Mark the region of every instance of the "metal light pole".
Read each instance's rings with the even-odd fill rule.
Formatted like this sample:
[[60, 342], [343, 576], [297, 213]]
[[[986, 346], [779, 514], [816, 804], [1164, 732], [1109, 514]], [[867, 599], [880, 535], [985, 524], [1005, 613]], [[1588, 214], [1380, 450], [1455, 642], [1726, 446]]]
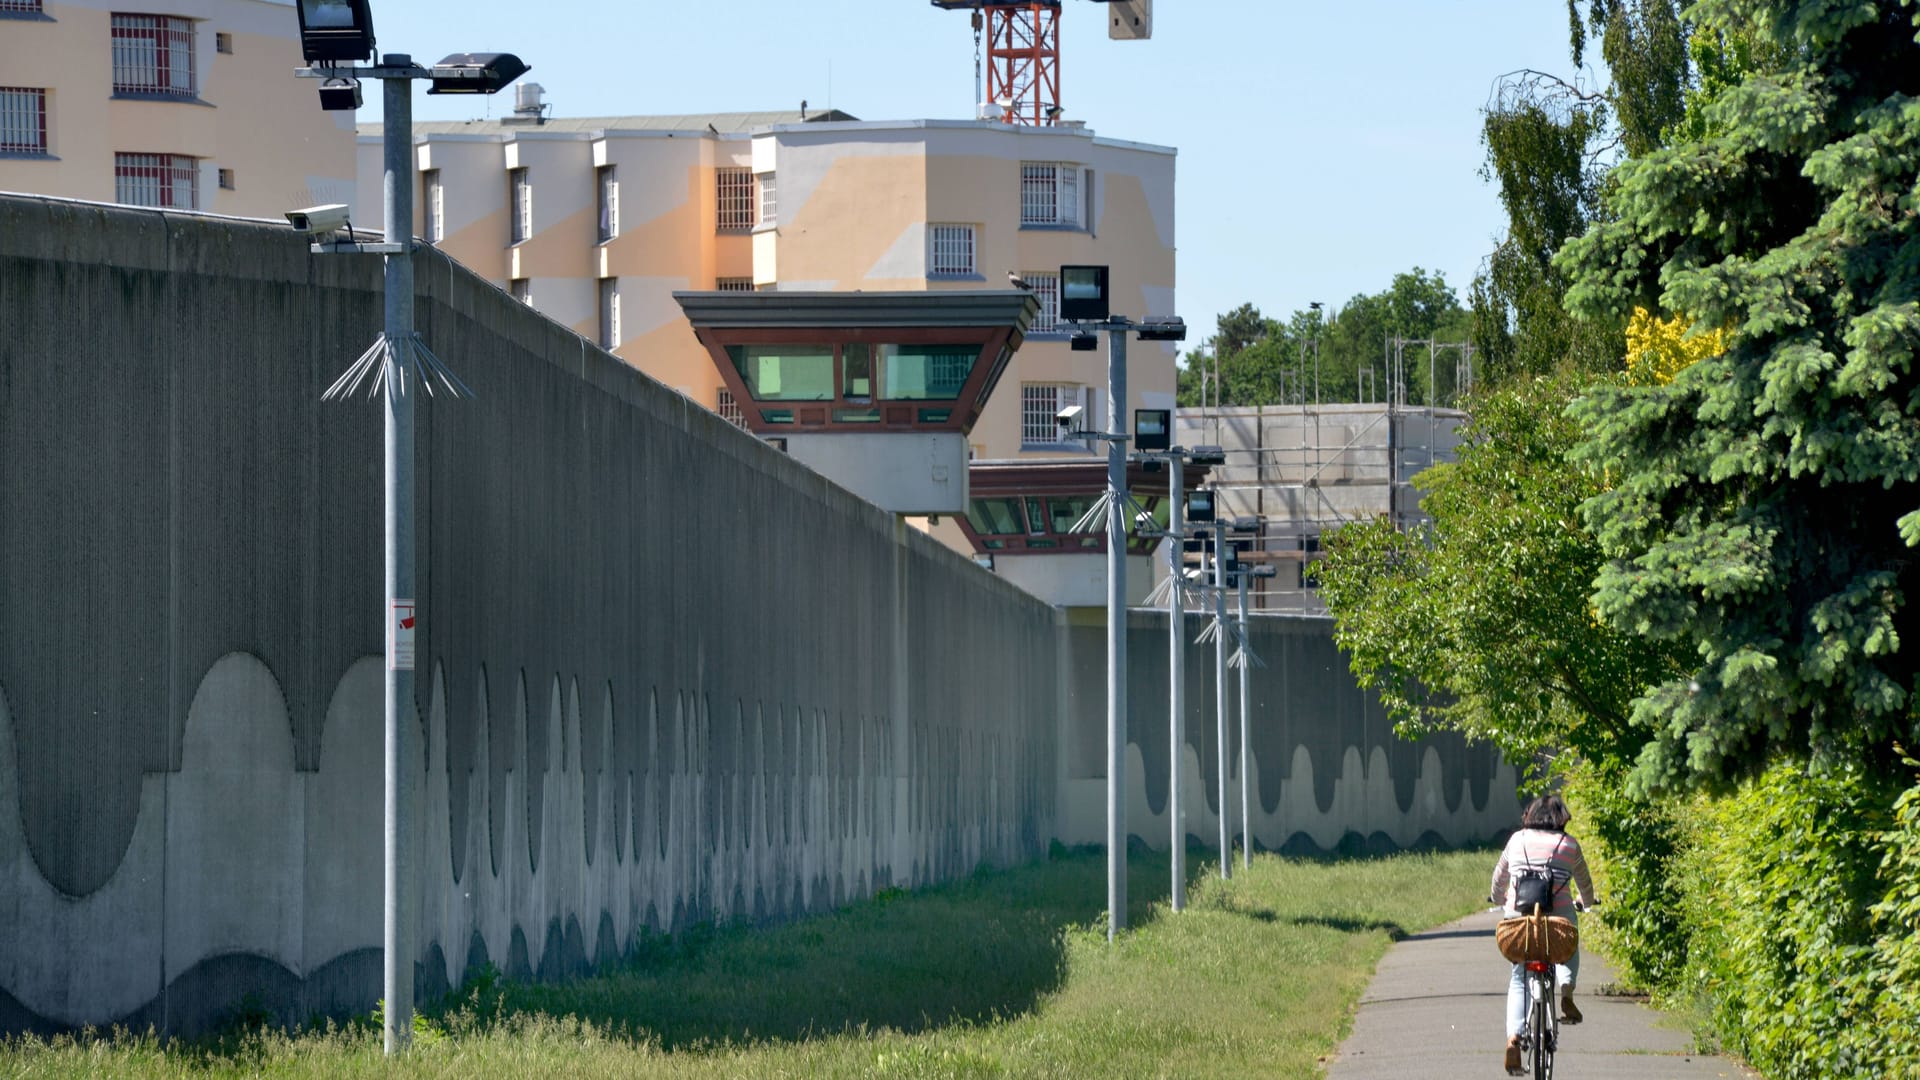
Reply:
[[[353, 0], [357, 47], [329, 49], [324, 40], [343, 31], [321, 15], [329, 5], [302, 2], [299, 12], [305, 57], [322, 63], [296, 70], [296, 76], [328, 80], [321, 93], [324, 109], [347, 109], [358, 103], [357, 79], [372, 78], [383, 81], [383, 175], [384, 243], [354, 243], [350, 227], [345, 244], [316, 238], [314, 253], [377, 253], [384, 256], [383, 335], [323, 393], [324, 401], [345, 398], [369, 382], [383, 400], [384, 555], [383, 610], [385, 660], [383, 798], [383, 1047], [388, 1055], [404, 1051], [411, 1042], [414, 993], [412, 809], [420, 758], [417, 735], [406, 710], [417, 703], [415, 670], [419, 609], [415, 590], [414, 463], [414, 387], [434, 393], [436, 382], [453, 397], [472, 397], [472, 392], [413, 333], [413, 223], [411, 98], [414, 79], [432, 79], [437, 91], [493, 93], [527, 69], [509, 54], [453, 56], [431, 69], [415, 65], [408, 54], [385, 54], [374, 67], [338, 63], [371, 56], [371, 21], [364, 0]], [[289, 214], [290, 221], [312, 220], [309, 211]], [[339, 96], [342, 83], [351, 86], [350, 99]]]
[[1108, 759], [1107, 809], [1109, 942], [1126, 926], [1126, 858], [1125, 751], [1127, 742], [1126, 631], [1126, 426], [1126, 319], [1109, 319], [1108, 406], [1107, 445], [1108, 485], [1107, 541], [1108, 551], [1107, 657], [1108, 661]]
[[1236, 575], [1238, 590], [1238, 615], [1239, 637], [1243, 654], [1239, 669], [1239, 707], [1241, 815], [1241, 827], [1243, 850], [1243, 868], [1251, 866], [1250, 775], [1249, 728], [1250, 698], [1249, 679], [1250, 655], [1247, 651], [1247, 625], [1248, 579], [1247, 567], [1243, 565]]
[[[414, 582], [414, 402], [408, 383], [409, 365], [399, 364], [385, 379], [385, 595], [388, 599], [385, 705], [383, 967], [384, 1043], [387, 1054], [402, 1050], [410, 1043], [414, 994], [412, 930], [412, 858], [410, 829], [415, 755], [404, 708], [415, 696], [414, 631], [418, 621]], [[385, 256], [385, 333], [388, 343], [411, 344], [413, 335], [413, 277], [410, 247], [413, 211], [411, 183], [411, 78], [384, 79], [383, 109], [383, 201], [388, 239], [398, 237], [403, 251]], [[410, 57], [392, 54], [382, 58], [387, 65], [408, 66]]]
[[1215, 676], [1217, 717], [1220, 871], [1223, 880], [1231, 878], [1232, 866], [1230, 840], [1231, 794], [1228, 769], [1229, 747], [1229, 706], [1227, 692], [1227, 640], [1224, 569], [1225, 522], [1217, 519], [1212, 530], [1213, 548], [1213, 596], [1215, 607]]
[[1174, 911], [1183, 911], [1186, 905], [1185, 876], [1185, 836], [1181, 782], [1184, 718], [1183, 611], [1184, 573], [1184, 453], [1170, 453], [1169, 532], [1166, 542], [1170, 578], [1169, 605], [1170, 760], [1169, 811], [1171, 834], [1171, 906]]

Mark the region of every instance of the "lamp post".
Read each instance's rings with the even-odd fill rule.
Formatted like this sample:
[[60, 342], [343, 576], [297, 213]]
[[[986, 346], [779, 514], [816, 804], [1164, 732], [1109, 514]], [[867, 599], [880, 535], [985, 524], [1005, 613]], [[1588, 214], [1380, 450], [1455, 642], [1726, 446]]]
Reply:
[[[314, 253], [377, 253], [384, 257], [383, 335], [325, 393], [328, 400], [349, 395], [368, 381], [384, 399], [384, 582], [382, 615], [385, 637], [383, 824], [383, 1048], [391, 1056], [410, 1045], [414, 994], [412, 925], [414, 908], [410, 813], [419, 758], [405, 709], [416, 702], [414, 647], [420, 618], [415, 585], [414, 466], [414, 382], [433, 394], [436, 380], [452, 396], [471, 396], [471, 391], [426, 348], [413, 331], [411, 82], [430, 79], [433, 93], [494, 93], [528, 69], [512, 54], [456, 54], [430, 69], [413, 64], [408, 54], [386, 54], [373, 67], [355, 64], [374, 56], [375, 42], [368, 0], [299, 0], [297, 8], [304, 58], [314, 66], [296, 69], [297, 76], [324, 80], [320, 91], [323, 110], [348, 110], [360, 104], [359, 79], [383, 80], [384, 243], [372, 244], [347, 243], [314, 242]], [[313, 219], [304, 211], [288, 215], [303, 232]]]
[[[1236, 574], [1238, 598], [1237, 637], [1240, 643], [1232, 662], [1239, 670], [1240, 726], [1241, 826], [1243, 845], [1243, 867], [1251, 867], [1251, 848], [1253, 841], [1251, 830], [1250, 745], [1250, 668], [1263, 666], [1252, 650], [1248, 622], [1248, 580], [1253, 577], [1270, 578], [1277, 574], [1272, 564], [1251, 565], [1239, 561]], [[1252, 529], [1258, 529], [1258, 519], [1240, 519], [1235, 522], [1236, 530], [1252, 531], [1243, 527], [1243, 522], [1252, 521]]]
[[1230, 837], [1231, 797], [1229, 782], [1229, 705], [1227, 691], [1227, 644], [1225, 595], [1226, 585], [1224, 567], [1226, 543], [1223, 530], [1217, 522], [1212, 532], [1212, 559], [1213, 579], [1216, 711], [1218, 812], [1220, 856], [1220, 873], [1223, 880], [1230, 880], [1232, 873]]
[[1107, 658], [1107, 814], [1109, 943], [1126, 927], [1126, 859], [1125, 750], [1127, 743], [1126, 530], [1135, 508], [1126, 489], [1127, 404], [1126, 336], [1132, 332], [1144, 340], [1184, 341], [1186, 324], [1178, 317], [1137, 322], [1110, 313], [1108, 267], [1100, 265], [1063, 265], [1060, 269], [1060, 318], [1077, 326], [1070, 346], [1077, 351], [1092, 348], [1092, 331], [1105, 329], [1108, 335], [1107, 432], [1074, 432], [1074, 437], [1107, 443], [1108, 487], [1104, 500], [1089, 515], [1104, 514], [1108, 549]]

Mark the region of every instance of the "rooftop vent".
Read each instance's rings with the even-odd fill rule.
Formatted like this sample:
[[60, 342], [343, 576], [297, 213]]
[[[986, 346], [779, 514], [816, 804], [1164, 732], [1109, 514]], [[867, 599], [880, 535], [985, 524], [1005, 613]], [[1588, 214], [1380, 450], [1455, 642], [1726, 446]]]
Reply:
[[504, 123], [525, 124], [544, 124], [549, 105], [543, 101], [544, 89], [540, 84], [528, 82], [515, 85], [515, 103], [513, 115], [501, 118]]

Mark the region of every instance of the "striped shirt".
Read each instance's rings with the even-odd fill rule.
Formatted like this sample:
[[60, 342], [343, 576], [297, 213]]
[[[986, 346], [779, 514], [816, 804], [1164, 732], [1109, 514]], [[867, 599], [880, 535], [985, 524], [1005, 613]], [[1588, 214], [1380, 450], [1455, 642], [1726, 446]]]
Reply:
[[1569, 883], [1577, 883], [1581, 900], [1589, 906], [1595, 902], [1595, 893], [1579, 843], [1569, 835], [1556, 831], [1523, 828], [1512, 834], [1494, 870], [1490, 895], [1500, 900], [1508, 916], [1518, 914], [1512, 891], [1512, 879], [1516, 870], [1524, 866], [1549, 871], [1554, 879], [1553, 904], [1549, 915], [1570, 918], [1575, 916], [1574, 895]]

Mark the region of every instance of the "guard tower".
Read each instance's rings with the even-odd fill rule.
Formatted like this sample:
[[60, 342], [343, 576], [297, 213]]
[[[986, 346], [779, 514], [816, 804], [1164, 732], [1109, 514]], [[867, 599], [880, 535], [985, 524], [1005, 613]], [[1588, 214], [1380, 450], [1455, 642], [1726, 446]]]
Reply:
[[[1050, 604], [1067, 607], [1097, 607], [1106, 603], [1107, 541], [1105, 524], [1086, 525], [1085, 515], [1104, 495], [1108, 481], [1104, 459], [977, 461], [970, 467], [970, 496], [967, 511], [955, 520], [980, 561], [1008, 580]], [[1128, 465], [1128, 491], [1139, 501], [1149, 520], [1129, 523], [1127, 547], [1130, 603], [1144, 603], [1155, 578], [1150, 556], [1167, 524], [1167, 501], [1170, 474], [1156, 463], [1135, 462]], [[1186, 483], [1191, 487], [1206, 481], [1206, 466], [1189, 466]]]
[[896, 514], [962, 514], [968, 503], [968, 435], [1040, 307], [1035, 295], [1022, 289], [900, 292], [677, 292], [673, 294], [742, 411], [743, 426], [853, 492]]

